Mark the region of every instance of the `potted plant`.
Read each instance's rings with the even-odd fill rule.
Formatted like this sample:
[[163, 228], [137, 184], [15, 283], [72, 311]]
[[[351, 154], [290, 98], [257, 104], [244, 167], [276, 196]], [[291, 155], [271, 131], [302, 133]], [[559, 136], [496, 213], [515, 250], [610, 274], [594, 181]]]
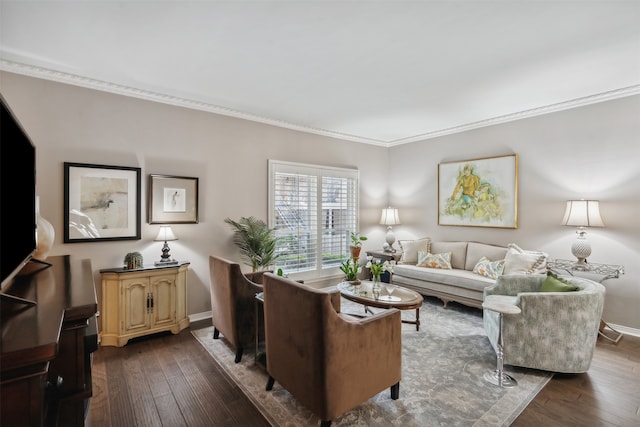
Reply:
[[141, 253], [139, 252], [131, 252], [126, 254], [123, 261], [127, 269], [132, 269], [141, 268], [143, 265], [143, 257]]
[[359, 232], [350, 232], [351, 243], [350, 246], [350, 252], [353, 259], [358, 260], [360, 256], [362, 242], [367, 240], [367, 236], [361, 236]]
[[360, 285], [360, 280], [358, 279], [358, 275], [361, 271], [361, 267], [359, 264], [357, 259], [350, 257], [341, 263], [340, 270], [344, 273], [345, 277], [345, 281], [352, 283], [354, 285]]
[[244, 259], [246, 264], [251, 266], [253, 272], [266, 269], [274, 263], [278, 257], [275, 253], [277, 238], [275, 235], [275, 228], [269, 228], [265, 222], [252, 216], [250, 217], [242, 217], [238, 222], [226, 217], [225, 222], [230, 225], [234, 231], [233, 240], [235, 244], [239, 249]]

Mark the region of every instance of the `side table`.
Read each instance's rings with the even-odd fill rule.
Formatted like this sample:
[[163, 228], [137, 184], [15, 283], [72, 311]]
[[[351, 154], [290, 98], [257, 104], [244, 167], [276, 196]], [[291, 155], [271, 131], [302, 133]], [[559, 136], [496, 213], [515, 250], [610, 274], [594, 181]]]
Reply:
[[[375, 250], [366, 251], [367, 257], [371, 256], [374, 260], [389, 261], [390, 263], [394, 263], [400, 260], [402, 253], [400, 252], [390, 252]], [[381, 282], [391, 283], [391, 273], [386, 272], [381, 275]], [[371, 279], [370, 273], [367, 268], [367, 280]]]
[[[557, 271], [562, 270], [573, 276], [577, 273], [586, 273], [602, 277], [597, 281], [601, 283], [608, 279], [617, 278], [624, 273], [624, 266], [615, 264], [605, 264], [595, 263], [577, 264], [576, 261], [560, 259], [549, 259], [547, 265], [549, 270]], [[613, 328], [603, 320], [601, 318], [599, 329], [599, 335], [608, 340], [616, 344], [619, 342], [623, 334]]]
[[490, 295], [485, 300], [482, 305], [483, 308], [499, 313], [499, 326], [496, 355], [497, 361], [497, 366], [495, 371], [486, 372], [484, 378], [486, 381], [491, 383], [500, 387], [509, 388], [517, 386], [517, 380], [504, 372], [503, 367], [504, 356], [503, 358], [504, 341], [502, 328], [503, 328], [503, 314], [520, 314], [522, 310], [518, 306], [502, 302], [496, 299], [495, 296]]

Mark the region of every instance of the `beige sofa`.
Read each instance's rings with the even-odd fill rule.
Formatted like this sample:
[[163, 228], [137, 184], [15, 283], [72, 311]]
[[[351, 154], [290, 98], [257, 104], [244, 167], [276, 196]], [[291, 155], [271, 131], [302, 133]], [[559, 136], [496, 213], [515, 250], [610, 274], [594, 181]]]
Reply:
[[[499, 274], [538, 274], [546, 272], [546, 254], [542, 252], [524, 250], [514, 244], [502, 246], [470, 241], [433, 241], [429, 238], [415, 240], [399, 242], [403, 252], [400, 260], [393, 270], [392, 280], [395, 284], [412, 289], [426, 296], [435, 296], [441, 299], [446, 306], [449, 301], [455, 301], [472, 307], [481, 307], [483, 299], [483, 289], [494, 284]], [[450, 269], [426, 267], [419, 263], [419, 255], [425, 253], [434, 254], [450, 254]], [[496, 271], [488, 271], [477, 266], [483, 257], [494, 267], [501, 267]]]

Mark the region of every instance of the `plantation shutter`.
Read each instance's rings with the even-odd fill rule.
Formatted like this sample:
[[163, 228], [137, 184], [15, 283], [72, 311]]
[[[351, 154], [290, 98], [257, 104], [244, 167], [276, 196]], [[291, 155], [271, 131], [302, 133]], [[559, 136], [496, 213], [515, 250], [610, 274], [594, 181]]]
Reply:
[[359, 174], [357, 170], [291, 163], [271, 160], [269, 164], [269, 223], [276, 231], [279, 241], [277, 248], [278, 260], [275, 267], [282, 268], [285, 273], [295, 273], [308, 272], [312, 276], [319, 276], [326, 270], [338, 267], [341, 261], [348, 257], [351, 232], [357, 230], [358, 200], [358, 178]]

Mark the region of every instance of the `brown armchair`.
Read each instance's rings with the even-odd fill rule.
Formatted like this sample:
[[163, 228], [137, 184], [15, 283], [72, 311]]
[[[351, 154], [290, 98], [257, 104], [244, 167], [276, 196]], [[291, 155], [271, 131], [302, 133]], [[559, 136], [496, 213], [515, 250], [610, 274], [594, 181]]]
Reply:
[[329, 426], [333, 420], [390, 386], [392, 400], [399, 398], [399, 383], [401, 376], [401, 317], [399, 309], [390, 309], [367, 318], [358, 318], [340, 313], [340, 294], [337, 290], [329, 291], [319, 290], [267, 272], [264, 276], [264, 296], [266, 360], [269, 377], [266, 389], [271, 391], [275, 381], [291, 393], [293, 397], [319, 417], [323, 426]]
[[213, 338], [218, 339], [221, 332], [236, 351], [235, 362], [240, 362], [244, 349], [254, 343], [255, 331], [255, 314], [254, 299], [256, 294], [262, 291], [262, 278], [264, 271], [260, 272], [243, 274], [239, 264], [216, 256], [209, 256], [210, 270], [210, 280], [212, 319], [214, 329]]

